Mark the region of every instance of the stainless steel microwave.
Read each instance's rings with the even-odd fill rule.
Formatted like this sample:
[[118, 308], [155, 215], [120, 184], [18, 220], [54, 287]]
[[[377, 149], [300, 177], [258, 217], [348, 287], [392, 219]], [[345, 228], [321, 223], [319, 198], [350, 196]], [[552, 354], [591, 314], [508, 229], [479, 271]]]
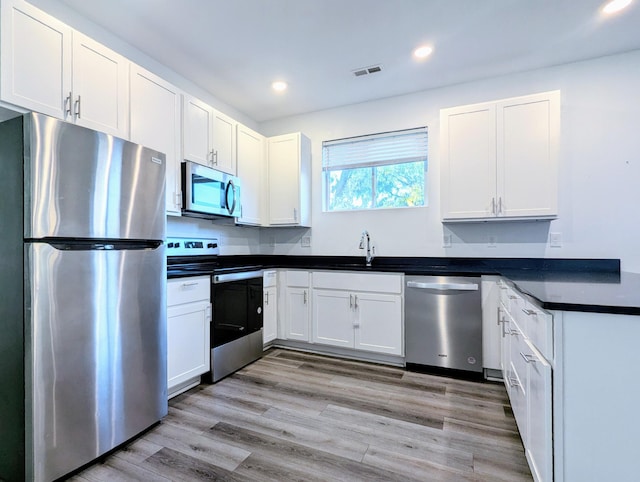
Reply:
[[183, 214], [201, 217], [211, 217], [222, 216], [238, 218], [241, 214], [241, 205], [240, 201], [241, 187], [239, 179], [234, 176], [188, 161], [182, 163], [181, 175], [183, 200], [182, 207]]

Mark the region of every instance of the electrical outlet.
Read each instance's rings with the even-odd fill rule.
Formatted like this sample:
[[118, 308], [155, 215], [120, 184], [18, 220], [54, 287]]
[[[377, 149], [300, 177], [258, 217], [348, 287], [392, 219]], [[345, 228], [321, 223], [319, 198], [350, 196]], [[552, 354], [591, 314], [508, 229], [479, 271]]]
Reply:
[[302, 236], [300, 243], [302, 247], [310, 247], [311, 245], [311, 236]]
[[563, 247], [562, 246], [562, 236], [560, 232], [551, 232], [549, 236], [549, 243], [550, 247], [557, 248]]
[[452, 235], [450, 234], [445, 234], [443, 237], [443, 247], [446, 248], [450, 248], [452, 245]]
[[488, 238], [487, 246], [490, 248], [496, 248], [497, 246], [497, 236], [494, 235], [490, 235]]

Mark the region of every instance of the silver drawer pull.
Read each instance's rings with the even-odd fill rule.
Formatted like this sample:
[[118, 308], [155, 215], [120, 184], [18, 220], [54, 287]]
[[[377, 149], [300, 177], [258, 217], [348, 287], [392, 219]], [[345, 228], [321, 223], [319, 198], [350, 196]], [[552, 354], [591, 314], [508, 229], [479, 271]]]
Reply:
[[511, 388], [517, 387], [521, 386], [520, 385], [519, 381], [515, 378], [510, 377], [509, 379], [508, 377], [509, 384]]
[[184, 282], [186, 283], [182, 283], [182, 287], [184, 288], [196, 286], [198, 285], [198, 282]]
[[533, 310], [523, 309], [522, 308], [522, 312], [529, 316], [536, 316], [537, 314], [537, 312]]
[[412, 288], [426, 289], [443, 290], [477, 291], [479, 289], [479, 285], [476, 283], [436, 283], [438, 282], [431, 283], [427, 282], [407, 281], [407, 287]]
[[508, 297], [509, 299], [514, 300], [518, 299], [518, 297], [513, 295], [508, 295]]
[[531, 354], [525, 354], [521, 352], [520, 353], [520, 354], [526, 363], [534, 363], [538, 361], [537, 357], [535, 355]]

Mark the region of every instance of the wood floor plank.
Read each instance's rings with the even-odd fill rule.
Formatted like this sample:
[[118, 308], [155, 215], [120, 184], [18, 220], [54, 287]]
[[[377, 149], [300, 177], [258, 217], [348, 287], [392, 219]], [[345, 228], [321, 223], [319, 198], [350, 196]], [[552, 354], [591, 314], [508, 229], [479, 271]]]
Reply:
[[118, 457], [111, 456], [102, 463], [98, 463], [81, 473], [82, 477], [90, 481], [100, 482], [104, 481], [119, 482], [143, 481], [156, 482], [169, 482], [171, 479], [152, 470], [149, 470], [139, 464], [133, 464]]
[[232, 472], [206, 462], [197, 458], [191, 457], [180, 452], [168, 448], [164, 448], [141, 463], [144, 467], [157, 472], [165, 474], [170, 480], [177, 481], [201, 481], [212, 480], [224, 482], [227, 481], [236, 481], [247, 482], [251, 480], [239, 474], [235, 474]]
[[323, 475], [317, 476], [308, 472], [309, 470], [290, 464], [283, 457], [253, 452], [246, 460], [233, 472], [247, 477], [254, 481], [267, 482], [299, 481], [310, 482], [327, 482], [327, 477]]
[[152, 455], [163, 447], [163, 446], [154, 443], [144, 438], [139, 438], [116, 452], [113, 456], [123, 459], [130, 463], [137, 464]]
[[200, 435], [171, 424], [166, 424], [162, 423], [153, 432], [146, 435], [145, 439], [154, 443], [170, 449], [173, 451], [180, 452], [191, 457], [227, 470], [232, 472], [246, 457], [250, 456], [250, 452], [227, 444], [221, 444], [204, 435]]

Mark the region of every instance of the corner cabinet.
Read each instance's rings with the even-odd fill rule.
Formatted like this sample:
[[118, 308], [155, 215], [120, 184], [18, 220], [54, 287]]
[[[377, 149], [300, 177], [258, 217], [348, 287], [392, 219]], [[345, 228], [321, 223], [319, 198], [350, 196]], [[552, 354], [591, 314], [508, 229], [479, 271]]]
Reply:
[[167, 214], [180, 215], [182, 199], [180, 183], [180, 91], [174, 86], [155, 75], [132, 63], [130, 75], [131, 102], [130, 119], [132, 141], [165, 153], [166, 157], [166, 208]]
[[266, 198], [265, 191], [266, 187], [265, 176], [265, 137], [243, 125], [238, 124], [237, 129], [237, 174], [241, 181], [241, 198], [242, 202], [241, 209], [241, 217], [236, 220], [237, 224], [261, 226], [264, 222], [265, 212], [264, 208]]
[[168, 280], [167, 286], [167, 359], [168, 393], [170, 398], [200, 383], [200, 376], [210, 370], [210, 328], [211, 316], [210, 291], [210, 276], [202, 276]]
[[5, 102], [127, 139], [129, 138], [128, 119], [129, 99], [128, 60], [24, 1], [2, 1], [1, 12], [1, 58], [0, 99]]
[[543, 93], [479, 104], [443, 109], [440, 114], [442, 174], [442, 221], [470, 221], [540, 219], [551, 219], [557, 217], [557, 186], [558, 152], [560, 129], [560, 91]]
[[375, 273], [357, 273], [313, 272], [313, 292], [312, 341], [315, 343], [393, 355], [403, 355], [403, 334], [402, 275]]
[[183, 130], [183, 159], [198, 163], [236, 176], [236, 121], [218, 111], [196, 98], [185, 94], [183, 98], [182, 108]]
[[268, 224], [272, 226], [300, 226], [309, 227], [311, 222], [311, 147], [309, 138], [300, 133], [294, 133], [268, 138], [267, 145], [269, 193], [269, 215]]

